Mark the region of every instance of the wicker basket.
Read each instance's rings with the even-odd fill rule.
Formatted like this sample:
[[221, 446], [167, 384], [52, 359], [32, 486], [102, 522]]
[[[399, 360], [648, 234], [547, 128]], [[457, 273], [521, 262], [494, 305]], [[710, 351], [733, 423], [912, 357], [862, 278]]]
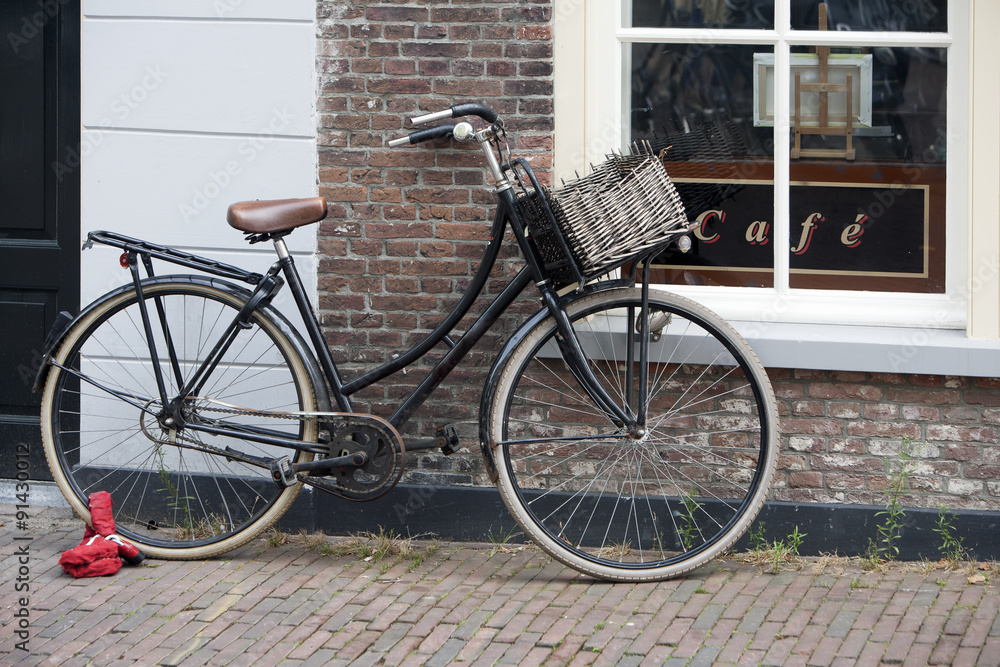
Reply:
[[[588, 176], [566, 183], [555, 189], [540, 188], [554, 217], [555, 229], [536, 190], [519, 198], [522, 215], [526, 218], [531, 236], [543, 257], [550, 275], [560, 285], [578, 281], [573, 265], [586, 280], [600, 275], [627, 262], [651, 248], [664, 245], [687, 224], [685, 209], [661, 161], [647, 144], [634, 145], [632, 155], [611, 155]], [[567, 257], [559, 240], [561, 235], [571, 256]]]

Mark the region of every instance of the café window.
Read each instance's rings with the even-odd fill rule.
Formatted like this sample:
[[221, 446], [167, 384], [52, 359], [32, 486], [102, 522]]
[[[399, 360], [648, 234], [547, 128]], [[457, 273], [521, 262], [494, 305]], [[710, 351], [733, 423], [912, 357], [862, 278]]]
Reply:
[[[617, 0], [617, 28], [588, 27], [588, 34], [615, 33], [602, 43], [621, 58], [612, 65], [597, 63], [606, 74], [618, 67], [621, 96], [617, 104], [590, 101], [591, 127], [615, 122], [623, 144], [643, 140], [660, 152], [696, 226], [690, 253], [668, 252], [656, 258], [654, 277], [660, 283], [696, 289], [739, 288], [740, 295], [753, 294], [755, 288], [818, 304], [849, 292], [868, 299], [877, 313], [879, 299], [889, 302], [899, 295], [932, 305], [908, 322], [904, 313], [897, 324], [922, 324], [932, 308], [963, 298], [953, 288], [965, 279], [963, 260], [964, 205], [955, 170], [968, 150], [961, 126], [967, 107], [955, 90], [955, 25], [949, 25], [949, 0], [826, 0]], [[589, 10], [605, 4], [591, 0]]]

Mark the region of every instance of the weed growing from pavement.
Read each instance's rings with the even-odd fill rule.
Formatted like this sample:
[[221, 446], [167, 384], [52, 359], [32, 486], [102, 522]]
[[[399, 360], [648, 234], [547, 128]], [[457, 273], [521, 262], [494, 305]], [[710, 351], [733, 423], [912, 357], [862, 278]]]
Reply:
[[510, 543], [512, 539], [521, 534], [513, 529], [507, 530], [500, 529], [498, 532], [494, 532], [492, 526], [489, 530], [487, 538], [492, 546], [489, 554], [491, 558], [498, 553], [513, 553], [523, 550], [523, 547], [511, 547]]
[[785, 538], [777, 539], [772, 542], [768, 542], [764, 535], [765, 527], [764, 522], [760, 522], [749, 531], [750, 551], [740, 557], [743, 562], [752, 563], [762, 567], [767, 567], [771, 573], [778, 573], [784, 564], [799, 565], [799, 550], [807, 534], [799, 532], [798, 526], [794, 526], [793, 532]]
[[876, 568], [879, 564], [896, 559], [899, 554], [898, 541], [902, 534], [906, 519], [902, 501], [908, 494], [910, 479], [916, 469], [915, 458], [920, 454], [922, 447], [919, 445], [915, 446], [912, 440], [905, 438], [901, 445], [898, 458], [891, 467], [889, 487], [887, 491], [885, 509], [875, 514], [883, 520], [876, 527], [876, 539], [869, 538], [869, 544], [863, 560], [870, 568]]
[[[317, 551], [323, 555], [337, 557], [354, 556], [368, 564], [381, 562], [392, 557], [395, 561], [383, 566], [383, 571], [393, 564], [409, 558], [415, 561], [414, 567], [423, 562], [424, 555], [429, 555], [437, 551], [438, 547], [436, 542], [429, 543], [423, 555], [419, 555], [413, 544], [416, 538], [406, 538], [380, 527], [378, 532], [366, 531], [353, 534], [346, 538], [332, 540], [322, 533], [306, 534], [303, 530], [298, 534], [295, 541], [301, 542], [307, 551]], [[275, 529], [265, 539], [265, 549], [283, 545], [292, 541], [289, 535]]]
[[956, 534], [953, 524], [955, 514], [942, 505], [939, 505], [936, 526], [933, 530], [940, 536], [941, 542], [939, 549], [943, 560], [956, 562], [967, 560], [967, 554], [965, 550], [962, 537]]
[[268, 548], [272, 548], [283, 545], [288, 543], [289, 539], [289, 535], [274, 527], [265, 539], [266, 544]]
[[694, 489], [691, 489], [687, 495], [680, 498], [684, 507], [684, 512], [681, 516], [680, 536], [685, 550], [691, 550], [696, 544], [696, 540], [700, 535], [700, 529], [697, 523], [696, 512], [703, 507], [703, 504], [695, 500]]

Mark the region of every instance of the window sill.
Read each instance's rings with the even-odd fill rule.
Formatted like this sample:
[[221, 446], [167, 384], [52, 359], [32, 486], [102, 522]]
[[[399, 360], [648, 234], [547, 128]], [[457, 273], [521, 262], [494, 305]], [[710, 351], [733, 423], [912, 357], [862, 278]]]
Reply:
[[751, 344], [765, 367], [826, 370], [880, 372], [981, 377], [1000, 377], [1000, 341], [970, 339], [963, 330], [889, 327], [772, 323], [761, 333], [759, 323], [734, 321], [733, 325]]

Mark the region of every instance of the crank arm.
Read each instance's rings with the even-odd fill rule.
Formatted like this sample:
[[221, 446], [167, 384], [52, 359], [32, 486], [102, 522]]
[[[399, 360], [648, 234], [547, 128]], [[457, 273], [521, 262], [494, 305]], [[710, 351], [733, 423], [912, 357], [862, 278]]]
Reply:
[[351, 466], [356, 467], [363, 466], [367, 461], [367, 457], [365, 453], [361, 452], [356, 452], [349, 455], [293, 464], [292, 466], [296, 473], [303, 473], [313, 476], [326, 476], [332, 473], [334, 468], [347, 467]]
[[[324, 477], [333, 473], [335, 468], [354, 467], [359, 467], [367, 463], [367, 456], [362, 452], [357, 452], [344, 456], [292, 464], [287, 455], [268, 462], [272, 478], [278, 488], [282, 489], [294, 486], [298, 481], [308, 482], [307, 477]], [[303, 478], [299, 478], [299, 474], [304, 474]]]

